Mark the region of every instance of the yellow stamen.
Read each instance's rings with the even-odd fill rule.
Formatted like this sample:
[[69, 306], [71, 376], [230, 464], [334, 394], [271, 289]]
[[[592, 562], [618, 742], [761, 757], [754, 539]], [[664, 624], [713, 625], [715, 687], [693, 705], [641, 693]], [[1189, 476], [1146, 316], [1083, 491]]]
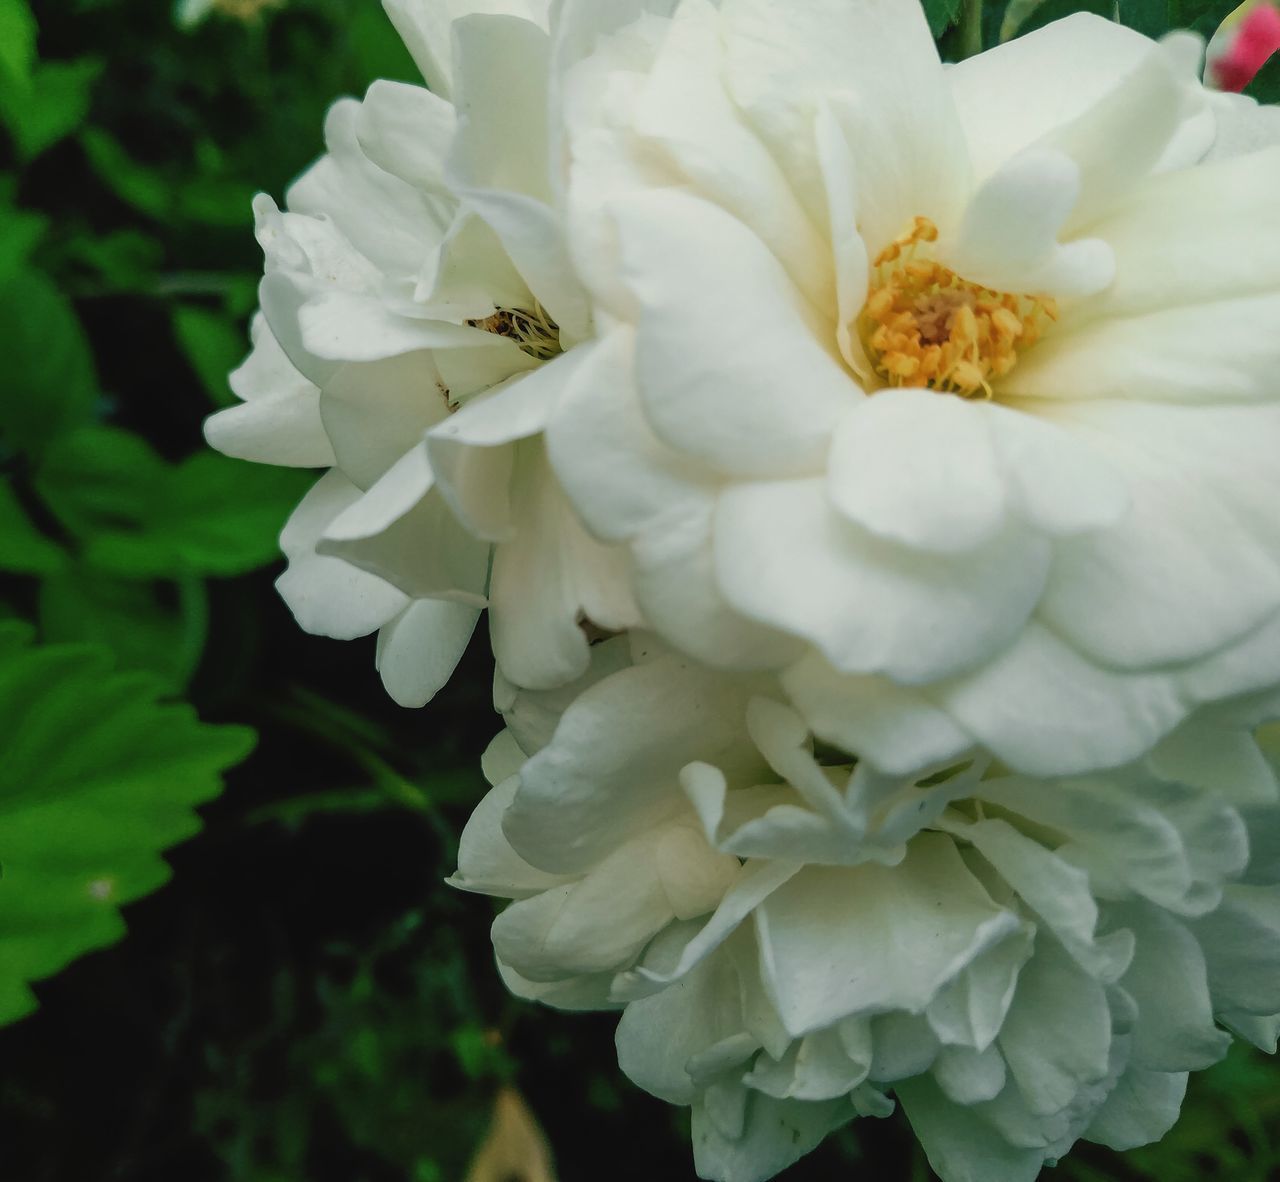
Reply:
[[916, 217], [911, 228], [883, 250], [875, 260], [867, 299], [856, 325], [875, 372], [889, 385], [923, 384], [932, 389], [968, 397], [992, 397], [991, 379], [1006, 376], [1016, 364], [1018, 354], [1039, 340], [1046, 321], [1057, 320], [1057, 307], [1051, 298], [998, 292], [965, 280], [931, 258], [920, 248], [937, 240], [938, 230], [928, 218]]

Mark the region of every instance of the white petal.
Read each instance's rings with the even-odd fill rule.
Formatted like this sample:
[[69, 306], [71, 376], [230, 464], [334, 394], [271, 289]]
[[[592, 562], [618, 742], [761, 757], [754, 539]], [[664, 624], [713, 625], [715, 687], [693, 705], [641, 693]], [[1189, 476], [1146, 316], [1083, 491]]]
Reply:
[[723, 5], [730, 89], [799, 192], [810, 194], [810, 214], [822, 218], [823, 189], [812, 128], [818, 103], [837, 93], [845, 100], [838, 114], [849, 132], [851, 152], [858, 163], [860, 194], [857, 214], [862, 232], [874, 254], [919, 213], [946, 225], [968, 177], [963, 137], [943, 70], [920, 6], [893, 0], [872, 0], [854, 5], [838, 0], [812, 0], [789, 8], [783, 18], [772, 0], [727, 0]]
[[1280, 295], [1272, 293], [1165, 308], [1127, 318], [1105, 317], [1061, 325], [1021, 357], [1016, 367], [1001, 383], [1001, 398], [1008, 402], [1018, 398], [1068, 401], [1075, 405], [1087, 400], [1126, 400], [1165, 403], [1259, 402], [1272, 398], [1270, 379], [1277, 363], [1277, 343], [1265, 328], [1280, 316]]
[[1148, 53], [1097, 102], [1071, 122], [1058, 126], [1039, 142], [1046, 147], [1067, 153], [1081, 169], [1081, 196], [1066, 227], [1066, 233], [1077, 232], [1114, 206], [1138, 180], [1158, 166], [1187, 115], [1193, 117], [1203, 106], [1203, 91], [1197, 86], [1187, 87], [1172, 67], [1168, 55], [1160, 46], [1149, 43]]
[[872, 1014], [890, 1008], [921, 1011], [940, 988], [982, 952], [1020, 928], [1015, 915], [996, 906], [975, 878], [966, 870], [950, 838], [925, 833], [910, 844], [906, 859], [897, 867], [808, 868], [770, 895], [756, 912], [762, 971], [783, 1023], [795, 1037], [852, 1014]]
[[[555, 980], [627, 967], [658, 931], [677, 918], [665, 885], [658, 853], [672, 831], [664, 826], [644, 833], [611, 853], [579, 881], [552, 888], [535, 897], [516, 903], [496, 919], [492, 931], [495, 950], [501, 959], [532, 980]], [[711, 850], [692, 829], [685, 830], [697, 842], [686, 844], [685, 853], [710, 864], [706, 870], [713, 876], [722, 875], [727, 862], [737, 872], [737, 862]]]
[[621, 671], [590, 688], [568, 707], [550, 745], [530, 760], [523, 773], [522, 789], [503, 823], [513, 846], [531, 863], [561, 874], [586, 869], [642, 825], [662, 818], [684, 804], [677, 777], [679, 769], [695, 759], [726, 756], [729, 768], [760, 765], [746, 741], [743, 718], [750, 687], [697, 670], [667, 658]]
[[420, 599], [412, 602], [405, 611], [380, 629], [377, 650], [377, 667], [387, 691], [397, 704], [409, 708], [425, 706], [451, 677], [468, 644], [480, 614], [479, 609], [468, 604], [432, 599]]
[[1128, 965], [1133, 949], [1132, 939], [1097, 938], [1098, 911], [1087, 873], [1056, 857], [1052, 851], [1037, 841], [1022, 834], [1004, 820], [992, 819], [966, 824], [941, 823], [940, 827], [970, 843], [1057, 939], [1070, 956], [1092, 976], [1109, 984], [1117, 981]]
[[453, 21], [474, 13], [513, 15], [545, 23], [547, 7], [545, 0], [383, 0], [384, 7], [432, 90], [446, 98], [451, 96], [453, 77], [451, 39], [451, 25]]
[[453, 25], [459, 129], [449, 170], [464, 186], [523, 194], [544, 201], [549, 199], [547, 130], [550, 39], [545, 31], [529, 21], [480, 15], [464, 17]]
[[686, 1066], [696, 1056], [742, 1030], [741, 1016], [733, 1002], [738, 990], [737, 975], [728, 957], [709, 957], [678, 984], [627, 1006], [616, 1033], [619, 1066], [633, 1083], [669, 1103], [687, 1105], [693, 1102], [697, 1092]]
[[629, 330], [619, 328], [589, 352], [563, 392], [556, 413], [546, 429], [548, 454], [561, 482], [590, 531], [606, 541], [623, 541], [666, 517], [679, 517], [708, 501], [707, 474], [658, 440], [641, 412], [634, 386], [634, 336]]
[[1205, 1069], [1223, 1058], [1232, 1043], [1229, 1035], [1215, 1027], [1204, 956], [1198, 944], [1186, 927], [1157, 907], [1146, 903], [1108, 908], [1108, 919], [1133, 931], [1136, 937], [1135, 957], [1120, 986], [1138, 1003], [1138, 1019], [1133, 1030], [1133, 1064], [1149, 1070], [1174, 1073]]
[[1007, 481], [1011, 505], [1027, 522], [1052, 535], [1069, 536], [1108, 527], [1122, 518], [1131, 501], [1124, 472], [1084, 441], [1050, 421], [998, 404], [986, 404], [975, 408], [985, 415]]
[[[1280, 147], [1153, 177], [1134, 190], [1124, 204], [1090, 227], [1090, 232], [1106, 240], [1116, 252], [1116, 281], [1104, 296], [1089, 307], [1089, 316], [1124, 317], [1179, 306], [1198, 306], [1272, 292], [1280, 285], [1280, 214], [1270, 196], [1280, 184]], [[1213, 307], [1203, 307], [1204, 314], [1213, 317]]]
[[1155, 48], [1150, 40], [1114, 22], [1088, 14], [1075, 14], [951, 66], [946, 73], [962, 121], [977, 175], [984, 178], [1017, 153], [1088, 111], [1111, 91], [1116, 82], [1134, 69]]
[[955, 558], [914, 551], [877, 539], [845, 519], [830, 506], [821, 479], [731, 486], [718, 500], [714, 541], [717, 581], [726, 598], [739, 611], [755, 620], [809, 639], [835, 668], [847, 672], [882, 673], [911, 684], [953, 675], [999, 652], [1022, 628], [1042, 590], [1050, 555], [1044, 542], [1015, 529], [999, 535], [988, 545]]
[[204, 428], [206, 440], [224, 454], [251, 461], [293, 467], [324, 467], [334, 464], [334, 454], [320, 418], [318, 389], [294, 368], [272, 333], [261, 312], [252, 321], [253, 350], [241, 366], [230, 375], [229, 384], [244, 404], [223, 410], [207, 419]]
[[885, 389], [843, 417], [836, 430], [831, 447], [828, 487], [832, 503], [850, 520], [879, 537], [907, 546], [946, 554], [967, 552], [989, 542], [1005, 524], [1007, 497], [984, 413], [960, 399], [942, 396], [927, 389]]
[[1075, 1099], [1080, 1088], [1104, 1079], [1108, 1072], [1113, 1022], [1103, 986], [1092, 978], [1049, 937], [1042, 934], [1037, 939], [1035, 953], [1023, 969], [1017, 991], [997, 1043], [1027, 1105], [1037, 1115], [1050, 1116], [1061, 1112]]
[[423, 257], [439, 243], [445, 224], [439, 204], [405, 181], [382, 170], [367, 157], [359, 143], [360, 103], [351, 98], [335, 102], [325, 118], [325, 137], [328, 154], [292, 184], [286, 195], [290, 211], [331, 221], [356, 250], [386, 275], [408, 278], [416, 272]]
[[476, 535], [492, 541], [509, 541], [514, 535], [510, 488], [514, 475], [515, 450], [501, 445], [539, 433], [546, 425], [559, 398], [591, 352], [587, 346], [560, 357], [472, 399], [430, 431], [427, 438], [428, 454], [442, 492], [459, 518]]
[[1073, 160], [1062, 152], [1040, 149], [1024, 152], [1007, 162], [987, 178], [969, 203], [956, 238], [939, 253], [945, 264], [968, 280], [1001, 291], [1069, 297], [1091, 295], [1105, 289], [1115, 276], [1115, 256], [1107, 243], [1096, 237], [1060, 244], [1057, 238], [1080, 197], [1080, 169]]
[[727, 891], [715, 912], [683, 949], [675, 962], [661, 965], [643, 964], [636, 973], [623, 975], [615, 983], [615, 992], [643, 996], [653, 992], [655, 987], [677, 982], [733, 937], [743, 923], [756, 912], [761, 903], [802, 869], [801, 864], [766, 860], [746, 862], [733, 886]]
[[713, 206], [680, 192], [662, 190], [621, 203], [615, 209], [623, 250], [624, 279], [640, 303], [640, 322], [636, 342], [636, 369], [641, 401], [656, 433], [670, 445], [725, 472], [748, 475], [780, 475], [816, 470], [825, 455], [829, 434], [841, 413], [864, 396], [821, 342], [834, 342], [834, 326], [824, 322], [805, 302], [764, 244], [739, 221]]
[[773, 155], [742, 119], [722, 83], [724, 23], [715, 5], [705, 0], [687, 0], [676, 10], [657, 56], [636, 99], [635, 132], [654, 143], [699, 195], [716, 203], [747, 226], [769, 248], [801, 291], [819, 307], [829, 302], [832, 285], [830, 250], [801, 206]]
[[[1131, 511], [1110, 528], [1067, 541], [1057, 549], [1053, 573], [1039, 611], [1044, 621], [1089, 658], [1115, 667], [1139, 670], [1203, 657], [1249, 633], [1280, 609], [1280, 557], [1272, 550], [1275, 528], [1262, 508], [1280, 488], [1273, 465], [1262, 465], [1257, 435], [1275, 431], [1274, 442], [1280, 443], [1280, 414], [1250, 414], [1242, 407], [1201, 412], [1128, 403], [1082, 404], [1066, 420], [1128, 476]], [[1259, 480], [1255, 486], [1244, 485], [1252, 476], [1254, 456]]]
[[320, 400], [321, 418], [333, 446], [338, 466], [354, 483], [369, 489], [447, 412], [448, 393], [439, 386], [439, 376], [430, 353], [418, 352], [366, 364], [340, 366], [326, 381]]
[[483, 592], [488, 568], [489, 547], [462, 531], [442, 498], [434, 488], [424, 446], [420, 445], [407, 452], [365, 495], [330, 524], [319, 547], [321, 553], [343, 558], [396, 585], [415, 598], [450, 598], [477, 608], [484, 606]]
[[338, 291], [331, 291], [312, 299], [299, 312], [299, 323], [304, 347], [315, 357], [338, 362], [367, 362], [433, 348], [482, 348], [492, 344], [491, 335], [477, 328], [432, 320], [414, 319], [398, 314], [374, 297]]
[[359, 499], [361, 491], [335, 471], [323, 476], [293, 512], [281, 536], [281, 547], [289, 561], [289, 567], [277, 581], [276, 587], [305, 632], [341, 639], [351, 639], [369, 634], [393, 619], [408, 605], [407, 596], [384, 581], [340, 559], [317, 555], [315, 546], [331, 521]]
[[496, 547], [490, 584], [491, 632], [496, 659], [507, 677], [517, 684], [532, 688], [550, 688], [583, 675], [588, 663], [588, 639], [580, 624], [586, 620], [607, 631], [620, 631], [641, 623], [626, 582], [626, 552], [602, 546], [587, 534], [572, 512], [550, 469], [542, 442], [530, 439], [517, 445], [512, 485], [512, 540]]
[[951, 715], [967, 731], [1014, 769], [1038, 775], [1069, 773], [1122, 764], [1141, 755], [1181, 720], [1187, 710], [1168, 677], [1115, 673], [1091, 664], [1041, 625], [1032, 622], [1009, 648], [979, 672], [928, 691], [928, 697]]
[[524, 898], [566, 883], [562, 876], [549, 875], [529, 865], [511, 848], [501, 830], [501, 817], [510, 805], [519, 784], [518, 777], [513, 776], [497, 784], [479, 803], [468, 820], [460, 839], [458, 855], [458, 871], [447, 881], [456, 888], [503, 898]]
[[981, 954], [959, 975], [942, 987], [926, 1011], [929, 1026], [944, 1046], [963, 1047], [982, 1053], [990, 1048], [1002, 1027], [1015, 993], [1021, 969], [1033, 953], [1035, 930], [1033, 923], [1026, 922], [1021, 931]]
[[1179, 1115], [1187, 1084], [1187, 1075], [1164, 1073], [1129, 1067], [1124, 1073], [1086, 1131], [1086, 1139], [1121, 1152], [1156, 1142], [1172, 1129]]
[[1007, 777], [981, 782], [975, 794], [1036, 823], [1058, 830], [1066, 837], [1057, 848], [1058, 856], [1087, 871], [1096, 894], [1115, 899], [1142, 897], [1182, 915], [1201, 915], [1217, 906], [1221, 898], [1223, 882], [1239, 876], [1247, 862], [1247, 838], [1237, 811], [1205, 792], [1158, 781], [1132, 770], [1060, 782], [1054, 792], [1045, 792], [1043, 782]]
[[1280, 1013], [1280, 893], [1265, 887], [1229, 887], [1222, 908], [1190, 924], [1204, 951], [1215, 1011], [1237, 1011], [1258, 1016], [1269, 1016]]
[[849, 1121], [854, 1113], [846, 1100], [817, 1103], [777, 1099], [757, 1093], [748, 1093], [745, 1099], [744, 1124], [738, 1136], [728, 1136], [722, 1126], [712, 1119], [708, 1111], [708, 1095], [704, 1094], [693, 1108], [692, 1131], [695, 1164], [699, 1177], [722, 1182], [767, 1182], [820, 1143], [832, 1131]]
[[975, 1119], [971, 1110], [947, 1099], [937, 1084], [927, 1075], [898, 1084], [896, 1092], [934, 1170], [948, 1182], [1035, 1182], [1046, 1157], [1043, 1151], [1016, 1148], [982, 1121]]
[[356, 123], [357, 136], [362, 149], [380, 168], [425, 192], [440, 192], [445, 189], [444, 164], [457, 127], [455, 108], [443, 98], [422, 87], [380, 79], [370, 86], [362, 103]]
[[933, 1068], [933, 1076], [944, 1093], [957, 1104], [970, 1105], [992, 1099], [1005, 1087], [1007, 1072], [1003, 1057], [994, 1046], [989, 1046], [984, 1052], [978, 1052], [966, 1047], [944, 1047]]
[[717, 583], [710, 533], [711, 507], [709, 503], [669, 521], [661, 521], [634, 542], [632, 549], [635, 566], [632, 577], [637, 603], [650, 626], [675, 647], [715, 667], [748, 671], [781, 667], [797, 660], [803, 650], [798, 640], [745, 616], [733, 607]]
[[870, 366], [854, 326], [868, 289], [870, 262], [865, 242], [857, 230], [856, 213], [858, 206], [858, 172], [847, 136], [829, 106], [823, 104], [818, 111], [815, 132], [817, 138], [818, 160], [825, 188], [828, 226], [836, 270], [837, 338], [845, 363], [864, 381], [870, 374]]
[[841, 674], [813, 653], [783, 673], [782, 682], [788, 694], [817, 736], [891, 774], [904, 774], [957, 757], [972, 746], [973, 739], [946, 714], [916, 692], [881, 678]]
[[1249, 154], [1280, 143], [1280, 111], [1275, 106], [1259, 104], [1255, 99], [1241, 95], [1224, 93], [1212, 96], [1216, 135], [1206, 160], [1216, 160]]

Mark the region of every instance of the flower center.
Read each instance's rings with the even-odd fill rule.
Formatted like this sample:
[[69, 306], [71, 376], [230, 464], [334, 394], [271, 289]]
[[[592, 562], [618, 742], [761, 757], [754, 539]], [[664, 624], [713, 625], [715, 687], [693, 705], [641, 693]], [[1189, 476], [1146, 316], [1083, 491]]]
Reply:
[[469, 325], [487, 332], [513, 340], [523, 352], [539, 360], [550, 360], [562, 352], [558, 325], [536, 301], [534, 310], [512, 309], [499, 309], [484, 319], [466, 321]]
[[1053, 299], [1001, 293], [965, 280], [929, 257], [923, 248], [938, 239], [937, 227], [927, 218], [917, 216], [911, 229], [890, 244], [874, 261], [868, 296], [856, 326], [875, 372], [890, 386], [921, 386], [966, 397], [992, 397], [991, 381], [1012, 371], [1020, 352], [1038, 341], [1046, 319], [1055, 321], [1058, 312]]

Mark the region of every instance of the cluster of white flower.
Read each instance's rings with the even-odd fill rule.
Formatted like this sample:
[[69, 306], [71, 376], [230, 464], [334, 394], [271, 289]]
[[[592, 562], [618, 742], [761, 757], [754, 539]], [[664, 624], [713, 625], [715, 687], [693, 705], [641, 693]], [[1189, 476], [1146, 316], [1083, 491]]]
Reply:
[[383, 82], [331, 111], [326, 155], [289, 190], [286, 212], [260, 197], [257, 227], [267, 260], [252, 355], [232, 380], [244, 404], [212, 418], [208, 438], [224, 452], [263, 462], [329, 468], [284, 530], [281, 591], [306, 630], [346, 639], [378, 631], [378, 668], [396, 701], [421, 706], [446, 682], [486, 606], [506, 727], [484, 760], [493, 786], [465, 831], [455, 886], [513, 900], [492, 929], [499, 966], [515, 993], [563, 1008], [621, 1008], [620, 1066], [654, 1095], [691, 1107], [698, 1174], [722, 1182], [764, 1182], [852, 1118], [904, 1109], [943, 1182], [1028, 1182], [1082, 1137], [1121, 1149], [1158, 1139], [1176, 1118], [1188, 1073], [1217, 1061], [1234, 1033], [1273, 1051], [1280, 1027], [1280, 790], [1254, 735], [1280, 708], [1280, 146], [1280, 114], [1200, 85], [1201, 44], [1186, 34], [1157, 43], [1096, 17], [1073, 17], [945, 69], [914, 0], [386, 0], [429, 89]]

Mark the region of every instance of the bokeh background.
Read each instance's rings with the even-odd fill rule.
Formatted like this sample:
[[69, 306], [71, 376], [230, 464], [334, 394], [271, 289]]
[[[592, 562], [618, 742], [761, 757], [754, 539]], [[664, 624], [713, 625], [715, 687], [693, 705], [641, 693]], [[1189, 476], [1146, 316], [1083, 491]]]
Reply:
[[[248, 204], [259, 188], [277, 195], [320, 150], [326, 106], [378, 78], [419, 79], [374, 0], [0, 0], [0, 748], [0, 1131], [0, 1177], [9, 1182], [582, 1182], [692, 1178], [685, 1117], [630, 1087], [615, 1068], [610, 1017], [561, 1015], [507, 999], [494, 973], [486, 936], [493, 905], [446, 888], [462, 823], [483, 790], [477, 759], [498, 725], [490, 706], [490, 665], [483, 637], [447, 690], [426, 711], [401, 711], [383, 695], [370, 643], [339, 644], [302, 635], [273, 591], [279, 529], [309, 478], [214, 457], [202, 446], [201, 420], [231, 399], [225, 376], [244, 354], [260, 265]], [[1057, 1173], [1075, 1182], [1263, 1182], [1280, 1176], [1280, 1070], [1262, 1057], [1240, 1052], [1195, 1081], [1182, 1123], [1162, 1147], [1121, 1157], [1086, 1147]], [[933, 1176], [898, 1118], [858, 1124], [792, 1170], [788, 1182], [864, 1175], [880, 1182], [923, 1182]], [[1120, 6], [1120, 17], [1149, 33], [1188, 23], [1210, 34], [1231, 4], [1144, 0]], [[981, 30], [988, 45], [1020, 17], [1026, 29], [1082, 7], [1115, 15], [1115, 3], [989, 3]], [[946, 56], [960, 52], [961, 0], [927, 4]], [[66, 896], [63, 883], [99, 858], [121, 869]], [[198, 729], [181, 700], [209, 724], [251, 728], [257, 744], [219, 786], [218, 772], [248, 750], [245, 731]], [[531, 1116], [490, 1125], [497, 1096], [509, 1116], [521, 1094]], [[1271, 69], [1254, 86], [1279, 94]], [[32, 999], [15, 982], [42, 978]]]

